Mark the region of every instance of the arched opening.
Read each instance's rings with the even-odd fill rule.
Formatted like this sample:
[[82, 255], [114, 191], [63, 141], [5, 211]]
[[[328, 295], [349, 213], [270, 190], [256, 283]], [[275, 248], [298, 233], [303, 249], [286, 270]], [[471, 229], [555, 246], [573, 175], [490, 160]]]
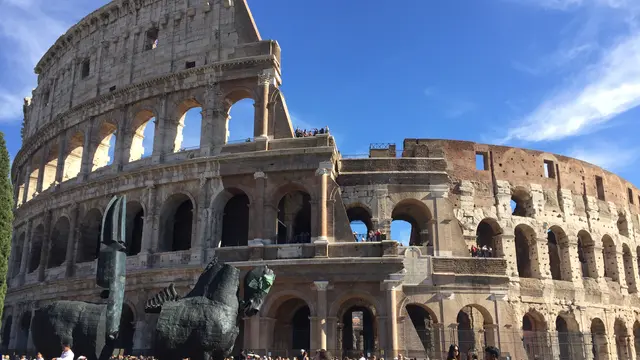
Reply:
[[409, 245], [414, 246], [426, 246], [431, 245], [431, 238], [429, 232], [429, 228], [430, 220], [432, 219], [430, 211], [426, 205], [420, 201], [415, 199], [405, 199], [396, 204], [392, 212], [392, 238], [395, 238], [394, 227], [394, 222], [399, 220], [409, 223], [411, 227], [409, 241]]
[[165, 201], [162, 212], [162, 219], [161, 223], [163, 227], [163, 238], [162, 251], [181, 251], [190, 249], [193, 231], [193, 220], [194, 206], [190, 198], [185, 194], [174, 194]]
[[40, 175], [40, 170], [39, 172], [41, 161], [42, 153], [42, 149], [40, 149], [32, 156], [30, 168], [31, 172], [28, 174], [26, 181], [28, 181], [27, 197], [26, 201], [32, 200], [37, 193], [37, 189], [38, 179]]
[[[227, 120], [227, 143], [237, 143], [251, 141], [254, 137], [254, 123], [255, 113], [254, 100], [250, 98], [244, 98], [234, 102], [228, 111], [229, 116]], [[249, 94], [244, 95], [249, 97]]]
[[616, 246], [611, 237], [607, 235], [605, 235], [602, 240], [603, 246], [603, 256], [605, 271], [604, 276], [610, 279], [615, 282], [619, 282], [618, 266], [617, 253]]
[[516, 258], [519, 277], [526, 278], [539, 278], [539, 273], [537, 270], [537, 262], [536, 235], [534, 230], [528, 226], [520, 224], [516, 227], [514, 232], [515, 236]]
[[130, 355], [133, 349], [135, 328], [135, 317], [133, 311], [129, 305], [125, 303], [122, 307], [122, 310], [120, 322], [118, 342], [118, 348], [123, 349], [126, 355]]
[[55, 185], [59, 154], [59, 147], [58, 143], [54, 142], [49, 144], [47, 153], [45, 155], [45, 165], [43, 171], [42, 191], [46, 190], [52, 186]]
[[556, 328], [558, 339], [558, 345], [561, 359], [583, 360], [585, 352], [583, 338], [576, 320], [572, 317], [560, 315], [556, 317]]
[[67, 217], [61, 217], [55, 224], [51, 237], [51, 245], [48, 257], [48, 261], [47, 268], [52, 268], [60, 266], [65, 262], [69, 235], [70, 235], [70, 224]]
[[114, 159], [116, 143], [116, 138], [117, 126], [114, 122], [104, 121], [99, 127], [95, 137], [96, 139], [95, 143], [97, 146], [93, 158], [93, 164], [92, 171], [94, 171], [105, 166], [112, 164]]
[[20, 319], [20, 324], [16, 347], [16, 352], [24, 355], [27, 351], [30, 330], [31, 318], [32, 312], [28, 311], [23, 313]]
[[13, 247], [13, 253], [11, 271], [11, 278], [15, 278], [20, 272], [21, 265], [22, 261], [22, 254], [24, 250], [25, 233], [24, 232], [19, 235], [17, 239], [17, 243]]
[[272, 344], [271, 349], [275, 350], [275, 354], [271, 356], [286, 356], [293, 350], [295, 354], [302, 349], [309, 350], [310, 346], [311, 327], [310, 324], [310, 309], [303, 299], [297, 298], [292, 298], [285, 301], [280, 305], [275, 313], [275, 322], [273, 331]]
[[78, 131], [68, 139], [67, 144], [67, 151], [66, 155], [64, 159], [64, 163], [63, 176], [62, 181], [64, 181], [77, 177], [81, 170], [83, 152], [84, 150], [84, 135], [82, 132]]
[[564, 231], [559, 226], [553, 226], [547, 230], [547, 243], [549, 258], [550, 273], [553, 280], [557, 280], [572, 281], [572, 270], [570, 264], [570, 254], [567, 237]]
[[78, 245], [77, 260], [78, 263], [91, 262], [97, 258], [100, 250], [100, 240], [101, 230], [102, 214], [100, 210], [94, 208], [87, 213], [83, 219], [80, 229], [80, 241]]
[[635, 352], [636, 356], [636, 359], [640, 359], [640, 323], [639, 321], [635, 321], [633, 327], [634, 347]]
[[152, 111], [144, 110], [136, 114], [131, 124], [132, 130], [129, 141], [129, 152], [128, 161], [131, 162], [147, 157], [151, 156], [153, 151], [154, 136], [157, 126], [157, 122]]
[[354, 205], [347, 208], [347, 214], [354, 237], [355, 241], [360, 241], [364, 238], [366, 240], [368, 236], [369, 232], [374, 230], [371, 213], [367, 208], [361, 205]]
[[[8, 349], [10, 341], [11, 334], [11, 330], [13, 319], [11, 315], [7, 316], [3, 322], [2, 339], [2, 349], [6, 351]], [[6, 309], [5, 312], [6, 314]]]
[[141, 250], [144, 225], [144, 210], [141, 204], [136, 201], [127, 202], [126, 215], [126, 236], [127, 256], [133, 256], [139, 254]]
[[595, 243], [592, 238], [590, 234], [586, 231], [583, 230], [578, 233], [578, 242], [579, 260], [581, 264], [582, 277], [587, 277], [597, 279], [598, 275], [596, 263], [595, 247]]
[[533, 203], [530, 193], [526, 189], [522, 188], [516, 188], [512, 190], [511, 202], [512, 214], [513, 216], [528, 217], [533, 217], [534, 214]]
[[181, 115], [180, 115], [175, 132], [175, 137], [173, 143], [173, 152], [185, 151], [199, 148], [200, 146], [202, 123], [202, 108], [200, 104], [193, 99], [188, 99], [181, 104], [178, 110]]
[[45, 233], [44, 232], [44, 226], [41, 224], [36, 227], [33, 232], [32, 239], [30, 255], [28, 272], [31, 273], [37, 270], [40, 264], [41, 260], [41, 256]]
[[493, 219], [484, 219], [479, 224], [476, 231], [476, 245], [480, 250], [487, 249], [481, 252], [484, 256], [491, 257], [503, 257], [504, 255], [502, 247], [502, 230], [497, 222]]
[[407, 349], [406, 357], [413, 358], [424, 356], [423, 354], [427, 354], [430, 358], [435, 358], [437, 354], [441, 354], [440, 335], [438, 329], [434, 326], [437, 322], [434, 314], [426, 309], [422, 305], [412, 304], [408, 304], [405, 308], [410, 321], [404, 321], [405, 343], [409, 345], [415, 345]]
[[413, 230], [414, 228], [410, 222], [402, 220], [392, 220], [390, 227], [391, 239], [396, 241], [400, 243], [404, 246], [417, 246], [411, 243], [411, 239], [414, 238], [414, 234]]
[[311, 212], [310, 195], [306, 192], [297, 190], [290, 192], [283, 196], [278, 204], [277, 231], [277, 244], [304, 243], [309, 243], [311, 240]]
[[228, 190], [231, 197], [225, 204], [224, 209], [222, 223], [221, 247], [234, 246], [247, 246], [249, 235], [249, 209], [250, 201], [248, 196], [244, 192], [234, 189]]
[[637, 288], [635, 278], [635, 273], [633, 265], [633, 257], [629, 247], [627, 244], [623, 244], [623, 262], [625, 274], [625, 278], [629, 293], [637, 293]]
[[598, 318], [594, 318], [591, 323], [590, 329], [592, 341], [592, 352], [594, 360], [609, 360], [609, 356], [608, 343], [606, 332], [606, 328], [602, 320]]
[[359, 305], [355, 305], [346, 309], [340, 318], [342, 354], [342, 357], [359, 358], [361, 353], [367, 354], [369, 353], [374, 354], [376, 349], [376, 331], [375, 327], [374, 314], [368, 306]]
[[614, 333], [616, 345], [617, 358], [615, 359], [622, 360], [630, 360], [631, 358], [629, 338], [628, 330], [623, 320], [619, 319], [615, 319], [614, 328]]
[[617, 226], [619, 234], [626, 237], [629, 237], [629, 230], [628, 221], [625, 212], [619, 210], [618, 215]]
[[530, 311], [523, 316], [522, 324], [523, 336], [523, 343], [528, 360], [541, 359], [549, 359], [553, 358], [551, 347], [548, 340], [547, 326], [543, 316], [539, 313], [534, 311]]
[[493, 322], [488, 311], [476, 305], [467, 305], [458, 312], [456, 320], [457, 324], [457, 337], [459, 349], [461, 354], [465, 354], [471, 349], [483, 349], [487, 346], [491, 345], [495, 345], [494, 331], [491, 327]]

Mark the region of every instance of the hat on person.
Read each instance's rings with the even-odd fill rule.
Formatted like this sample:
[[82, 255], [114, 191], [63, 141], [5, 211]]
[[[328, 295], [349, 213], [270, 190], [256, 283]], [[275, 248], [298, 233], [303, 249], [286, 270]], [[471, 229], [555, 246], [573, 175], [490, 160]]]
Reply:
[[500, 355], [500, 350], [497, 348], [493, 346], [490, 346], [485, 349], [485, 352], [490, 354], [491, 355], [499, 357]]

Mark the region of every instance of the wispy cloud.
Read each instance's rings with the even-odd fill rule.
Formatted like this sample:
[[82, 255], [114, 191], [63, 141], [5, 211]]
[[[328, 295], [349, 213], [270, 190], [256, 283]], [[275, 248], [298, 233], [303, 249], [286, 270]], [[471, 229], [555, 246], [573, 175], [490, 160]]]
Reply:
[[82, 0], [69, 0], [64, 2], [44, 0], [2, 0], [0, 4], [0, 13], [3, 14], [0, 23], [0, 45], [6, 50], [2, 52], [2, 67], [11, 71], [5, 71], [2, 76], [3, 80], [0, 86], [0, 122], [9, 122], [19, 120], [22, 112], [23, 97], [30, 96], [30, 89], [36, 87], [36, 77], [33, 70], [40, 58], [46, 51], [73, 23], [93, 9], [105, 4], [107, 0], [100, 0], [89, 2]]
[[424, 96], [434, 102], [445, 118], [451, 119], [458, 118], [471, 112], [477, 108], [476, 104], [470, 101], [457, 97], [448, 95], [440, 91], [433, 87], [428, 87], [423, 90]]
[[585, 57], [596, 50], [597, 50], [597, 46], [594, 44], [574, 44], [567, 47], [563, 46], [558, 50], [547, 56], [541, 56], [535, 63], [529, 64], [524, 62], [516, 61], [512, 61], [512, 67], [516, 70], [532, 75], [537, 76], [567, 67], [576, 61]]
[[608, 170], [613, 171], [629, 167], [637, 162], [640, 158], [640, 148], [636, 147], [626, 147], [610, 144], [596, 144], [590, 143], [588, 147], [575, 147], [570, 150], [568, 154], [570, 156], [599, 166]]
[[520, 120], [517, 125], [509, 129], [504, 141], [516, 140], [531, 141], [541, 141], [558, 140], [592, 131], [612, 120], [618, 115], [640, 105], [640, 36], [640, 32], [629, 36], [620, 41], [606, 51], [599, 62], [592, 66], [588, 67], [566, 88], [561, 88], [543, 102], [532, 112]]

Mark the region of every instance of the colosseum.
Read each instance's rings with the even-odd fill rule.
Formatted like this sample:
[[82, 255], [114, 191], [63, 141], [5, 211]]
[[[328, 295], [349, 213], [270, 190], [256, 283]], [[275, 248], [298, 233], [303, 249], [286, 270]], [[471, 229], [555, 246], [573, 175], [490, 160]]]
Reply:
[[[133, 354], [152, 354], [156, 314], [144, 314], [144, 302], [173, 282], [182, 294], [192, 286], [206, 263], [215, 255], [245, 271], [259, 264], [268, 264], [279, 276], [259, 315], [244, 319], [234, 352], [248, 349], [264, 355], [293, 357], [302, 349], [328, 349], [339, 357], [363, 353], [391, 359], [401, 354], [417, 359], [441, 359], [451, 344], [458, 344], [463, 352], [494, 344], [513, 359], [640, 359], [640, 300], [639, 296], [640, 190], [614, 174], [579, 160], [543, 152], [453, 140], [405, 139], [400, 150], [395, 144], [371, 145], [368, 156], [343, 158], [330, 132], [301, 137], [294, 132], [281, 87], [280, 47], [276, 41], [262, 39], [245, 0], [121, 0], [111, 2], [87, 16], [61, 36], [37, 64], [38, 86], [24, 104], [23, 145], [12, 164], [15, 210], [7, 296], [2, 321], [1, 343], [4, 351], [34, 353], [29, 327], [35, 310], [56, 299], [74, 299], [101, 302], [95, 280], [102, 213], [113, 195], [127, 195], [127, 281], [120, 347]], [[239, 143], [227, 140], [230, 106], [245, 98], [254, 101], [253, 137]], [[201, 112], [201, 134], [198, 148], [183, 147], [185, 112], [198, 108]], [[403, 245], [390, 237], [390, 225], [396, 219], [411, 223], [410, 243]], [[370, 230], [382, 230], [370, 241], [359, 241], [349, 225], [358, 220]], [[152, 151], [143, 151], [144, 130], [149, 125], [154, 131]], [[487, 250], [474, 257], [469, 250], [474, 244]]]

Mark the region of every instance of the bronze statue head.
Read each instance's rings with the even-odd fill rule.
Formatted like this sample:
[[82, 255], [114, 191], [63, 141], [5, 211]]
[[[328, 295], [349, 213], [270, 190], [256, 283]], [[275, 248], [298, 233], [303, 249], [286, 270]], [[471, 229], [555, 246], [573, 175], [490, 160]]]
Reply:
[[245, 316], [252, 316], [258, 313], [265, 299], [272, 287], [276, 277], [274, 272], [265, 265], [254, 268], [246, 275], [244, 281], [244, 298], [241, 311], [243, 312]]

